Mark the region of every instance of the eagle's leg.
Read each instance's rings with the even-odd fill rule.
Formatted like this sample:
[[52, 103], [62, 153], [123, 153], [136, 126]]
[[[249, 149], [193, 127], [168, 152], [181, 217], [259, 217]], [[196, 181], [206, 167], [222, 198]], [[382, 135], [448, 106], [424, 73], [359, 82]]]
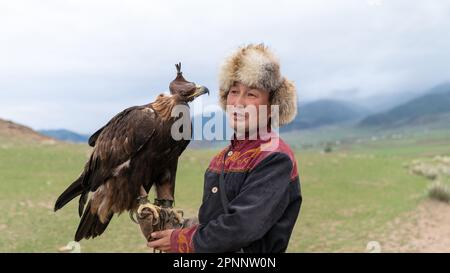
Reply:
[[182, 226], [183, 221], [183, 212], [180, 210], [176, 210], [173, 208], [174, 200], [174, 182], [169, 180], [165, 182], [156, 184], [156, 191], [157, 197], [155, 200], [154, 204], [158, 205], [161, 209], [160, 212], [161, 217], [160, 220], [162, 225], [161, 230], [167, 229], [178, 228]]
[[164, 182], [155, 184], [156, 194], [155, 204], [156, 204], [164, 208], [171, 208], [173, 207], [174, 199], [174, 188], [173, 184], [169, 181]]
[[159, 226], [161, 221], [160, 217], [161, 211], [159, 207], [150, 203], [147, 197], [147, 193], [142, 186], [140, 190], [140, 195], [137, 200], [138, 200], [138, 208], [130, 212], [130, 216], [135, 215], [136, 219], [132, 218], [133, 221], [139, 224], [141, 231], [148, 242], [154, 239], [150, 236], [154, 231], [159, 230]]
[[183, 222], [182, 211], [173, 209], [173, 186], [169, 183], [160, 183], [155, 185], [157, 197], [152, 205], [148, 199], [147, 193], [142, 186], [140, 190], [140, 195], [138, 199], [138, 207], [136, 213], [136, 221], [140, 226], [142, 232], [147, 241], [152, 241], [151, 232], [182, 227]]
[[155, 225], [159, 222], [159, 212], [158, 207], [157, 207], [153, 205], [149, 202], [147, 193], [143, 187], [141, 185], [140, 192], [140, 196], [137, 198], [138, 202], [138, 206], [137, 210], [131, 210], [129, 213], [130, 219], [137, 224], [139, 224], [139, 219], [141, 218], [142, 220], [143, 216], [142, 213], [145, 208], [149, 209], [153, 215], [153, 219]]
[[151, 212], [153, 217], [153, 225], [154, 225], [158, 224], [159, 220], [159, 216], [160, 212], [159, 213], [160, 208], [150, 203], [147, 197], [148, 197], [147, 193], [144, 188], [144, 187], [141, 186], [140, 191], [140, 195], [138, 198], [138, 202], [139, 206], [137, 210], [137, 216], [141, 218], [143, 217], [143, 211], [148, 208]]

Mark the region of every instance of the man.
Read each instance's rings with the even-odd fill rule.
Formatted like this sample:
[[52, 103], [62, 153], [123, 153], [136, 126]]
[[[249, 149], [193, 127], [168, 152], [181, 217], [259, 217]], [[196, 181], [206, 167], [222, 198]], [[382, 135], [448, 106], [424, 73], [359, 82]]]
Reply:
[[247, 45], [239, 49], [227, 59], [221, 69], [220, 78], [220, 104], [227, 113], [235, 133], [230, 145], [213, 158], [205, 174], [205, 184], [202, 204], [199, 210], [199, 224], [179, 229], [172, 229], [156, 232], [152, 235], [156, 240], [148, 243], [149, 247], [168, 252], [284, 252], [287, 248], [289, 240], [300, 210], [302, 199], [296, 161], [292, 150], [271, 128], [275, 118], [281, 127], [295, 119], [297, 105], [296, 90], [292, 82], [281, 76], [279, 62], [265, 45]]

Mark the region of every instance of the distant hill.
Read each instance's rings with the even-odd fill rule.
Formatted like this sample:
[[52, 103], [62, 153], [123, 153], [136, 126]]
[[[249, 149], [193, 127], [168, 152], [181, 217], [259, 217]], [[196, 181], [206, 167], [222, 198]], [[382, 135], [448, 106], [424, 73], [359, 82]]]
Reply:
[[[340, 124], [346, 122], [351, 122], [355, 123], [364, 117], [368, 115], [369, 111], [362, 107], [347, 102], [325, 99], [299, 105], [298, 114], [293, 122], [288, 125], [281, 128], [280, 131], [284, 133], [301, 129], [308, 129], [317, 128], [322, 126]], [[195, 148], [214, 147], [223, 145], [224, 141], [204, 141], [195, 141], [190, 144], [190, 147]], [[201, 123], [204, 126], [215, 117], [196, 116], [193, 120], [194, 128], [197, 123]], [[223, 122], [222, 132], [225, 134], [228, 128], [227, 119], [223, 112], [218, 112], [219, 117]]]
[[427, 92], [425, 93], [434, 94], [445, 93], [449, 91], [450, 91], [450, 82], [446, 82], [438, 85], [432, 88]]
[[88, 140], [90, 136], [88, 135], [79, 134], [69, 130], [63, 129], [57, 129], [55, 130], [39, 130], [39, 133], [43, 134], [43, 135], [51, 137], [59, 140], [68, 142], [87, 143]]
[[7, 120], [0, 119], [0, 139], [18, 141], [26, 141], [49, 142], [54, 142], [54, 139], [43, 135], [26, 126], [18, 124], [14, 122]]
[[317, 128], [322, 126], [338, 124], [343, 122], [356, 121], [368, 115], [369, 111], [362, 107], [346, 102], [328, 99], [324, 99], [308, 103], [299, 105], [297, 117], [288, 125], [282, 128], [281, 132], [286, 132], [301, 129], [308, 129]]
[[450, 84], [444, 84], [431, 89], [428, 93], [396, 107], [395, 107], [388, 111], [382, 113], [369, 116], [361, 121], [358, 125], [360, 127], [382, 127], [389, 128], [399, 126], [405, 126], [412, 125], [412, 126], [441, 121], [443, 118], [448, 119], [450, 112]]

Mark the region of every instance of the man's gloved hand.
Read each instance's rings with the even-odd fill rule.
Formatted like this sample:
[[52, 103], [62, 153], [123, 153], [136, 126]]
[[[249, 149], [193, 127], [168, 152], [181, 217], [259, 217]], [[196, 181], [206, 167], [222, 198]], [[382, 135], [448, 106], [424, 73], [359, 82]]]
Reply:
[[153, 204], [150, 203], [147, 198], [143, 198], [139, 200], [139, 206], [136, 213], [136, 221], [140, 226], [142, 232], [144, 236], [148, 242], [154, 240], [151, 235], [154, 231], [161, 231], [163, 230], [181, 228], [183, 225], [184, 220], [183, 217], [183, 210], [175, 209], [171, 207], [158, 206], [162, 203], [157, 201]]

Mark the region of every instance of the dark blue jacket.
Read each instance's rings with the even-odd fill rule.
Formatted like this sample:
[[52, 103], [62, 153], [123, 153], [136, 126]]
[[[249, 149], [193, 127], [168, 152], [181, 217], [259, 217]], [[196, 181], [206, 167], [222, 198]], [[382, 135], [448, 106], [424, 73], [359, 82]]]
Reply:
[[[298, 217], [302, 200], [298, 171], [294, 154], [288, 145], [272, 132], [272, 137], [267, 140], [233, 140], [230, 145], [213, 158], [205, 174], [203, 201], [199, 211], [199, 225], [174, 231], [171, 238], [172, 252], [235, 252], [239, 251], [260, 253], [271, 252], [285, 252], [294, 226]], [[228, 214], [223, 208], [220, 195], [219, 177], [223, 167], [228, 204]]]

